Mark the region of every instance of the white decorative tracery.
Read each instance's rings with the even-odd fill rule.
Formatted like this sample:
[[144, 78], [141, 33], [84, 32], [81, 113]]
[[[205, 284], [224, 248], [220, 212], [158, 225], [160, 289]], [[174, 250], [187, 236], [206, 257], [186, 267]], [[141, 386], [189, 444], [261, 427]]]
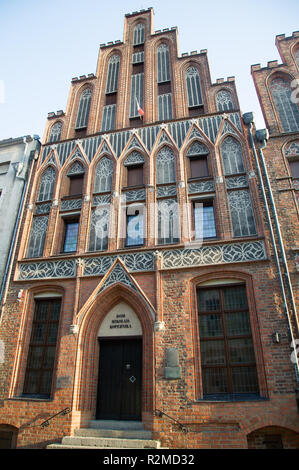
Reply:
[[158, 47], [157, 51], [157, 55], [158, 77], [158, 83], [162, 83], [165, 82], [170, 81], [170, 67], [169, 50], [168, 46], [166, 44], [162, 44]]
[[229, 136], [229, 137], [225, 138], [221, 146], [221, 150], [224, 168], [225, 175], [236, 174], [245, 172], [243, 163], [242, 150], [240, 143], [234, 138]]
[[49, 142], [56, 142], [60, 140], [62, 128], [62, 124], [61, 122], [57, 122], [52, 126], [50, 131]]
[[208, 149], [203, 143], [196, 141], [190, 146], [186, 154], [186, 156], [204, 155], [208, 155], [209, 151]]
[[284, 132], [288, 132], [297, 131], [299, 128], [299, 111], [298, 104], [294, 102], [291, 97], [292, 92], [289, 81], [279, 77], [274, 79], [273, 79], [270, 85], [270, 89], [272, 94], [276, 109], [278, 113], [282, 126]]
[[174, 153], [169, 147], [165, 146], [159, 152], [157, 156], [156, 163], [157, 184], [164, 184], [171, 183], [176, 181], [175, 166], [175, 158]]
[[55, 181], [56, 177], [56, 173], [54, 169], [52, 167], [48, 167], [44, 172], [41, 179], [38, 196], [37, 201], [41, 202], [44, 201], [51, 200], [52, 198]]
[[143, 23], [140, 23], [135, 26], [133, 36], [133, 44], [134, 46], [139, 45], [144, 43], [145, 29], [145, 27]]
[[140, 152], [136, 151], [133, 151], [126, 159], [124, 162], [124, 166], [137, 165], [146, 163], [145, 162], [145, 160], [143, 156]]
[[216, 95], [216, 100], [217, 110], [220, 111], [226, 111], [233, 110], [233, 102], [231, 93], [227, 90], [220, 90]]
[[34, 217], [33, 220], [31, 230], [29, 243], [27, 253], [27, 257], [31, 258], [38, 257], [42, 256], [47, 228], [48, 222], [48, 216], [41, 216], [39, 217]]
[[109, 228], [110, 208], [109, 210], [110, 205], [100, 204], [96, 209], [92, 210], [91, 217], [90, 229], [89, 246], [89, 251], [100, 251], [108, 249], [108, 232]]
[[92, 91], [89, 87], [82, 92], [82, 93], [80, 97], [79, 105], [76, 123], [76, 129], [84, 128], [87, 127], [90, 108], [91, 99]]
[[95, 175], [94, 192], [95, 193], [106, 192], [111, 191], [112, 183], [113, 169], [113, 165], [112, 160], [106, 157], [103, 157], [99, 162], [96, 167]]
[[108, 66], [107, 78], [106, 87], [106, 94], [109, 93], [113, 93], [117, 92], [118, 86], [119, 67], [120, 65], [120, 56], [116, 54], [109, 59]]
[[228, 193], [228, 197], [231, 216], [233, 231], [233, 235], [236, 237], [254, 235], [256, 234], [256, 230], [255, 223], [251, 201], [250, 194], [248, 190], [237, 190], [235, 191], [231, 191]]
[[68, 171], [67, 176], [77, 175], [81, 175], [85, 173], [85, 170], [83, 165], [78, 161], [76, 161], [70, 168]]
[[186, 81], [188, 96], [188, 106], [190, 107], [201, 106], [203, 103], [202, 95], [201, 90], [200, 79], [198, 70], [194, 67], [189, 67], [186, 71]]

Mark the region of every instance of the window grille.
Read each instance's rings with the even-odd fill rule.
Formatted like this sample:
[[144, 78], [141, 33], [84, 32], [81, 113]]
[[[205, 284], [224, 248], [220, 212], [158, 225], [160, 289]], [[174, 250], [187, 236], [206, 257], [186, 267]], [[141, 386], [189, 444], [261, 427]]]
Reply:
[[144, 61], [144, 51], [140, 51], [142, 52], [133, 53], [132, 56], [132, 64], [134, 64], [143, 63]]
[[277, 78], [272, 80], [270, 87], [276, 109], [280, 119], [282, 127], [284, 132], [291, 132], [299, 130], [299, 111], [298, 104], [292, 101], [291, 97], [292, 91], [290, 85], [288, 81], [281, 78]]
[[195, 235], [195, 239], [199, 239], [216, 238], [216, 229], [214, 212], [213, 201], [202, 202], [199, 200], [194, 203], [194, 215]]
[[113, 130], [115, 126], [115, 125], [116, 105], [117, 104], [114, 104], [110, 105], [104, 106], [103, 111], [102, 123], [101, 128], [101, 132], [110, 131], [108, 130]]
[[203, 105], [202, 95], [201, 92], [200, 79], [198, 71], [195, 67], [189, 67], [186, 72], [186, 79], [188, 95], [188, 106], [191, 107], [199, 106]]
[[51, 127], [50, 133], [49, 142], [55, 142], [60, 140], [62, 128], [62, 123], [58, 122]]
[[57, 339], [61, 304], [60, 300], [52, 299], [54, 300], [40, 300], [36, 301], [35, 309], [28, 355], [23, 394], [49, 398], [51, 393]]
[[225, 175], [236, 174], [245, 172], [244, 168], [243, 161], [241, 144], [235, 139], [229, 136], [230, 137], [225, 138], [222, 144], [221, 149]]
[[88, 124], [88, 120], [90, 108], [91, 98], [92, 92], [90, 88], [88, 88], [83, 91], [80, 98], [78, 111], [76, 123], [76, 129], [86, 128]]
[[167, 120], [172, 119], [172, 95], [173, 94], [169, 93], [167, 94], [159, 95], [158, 98], [158, 114], [159, 112], [158, 119], [159, 121], [163, 121]]
[[236, 190], [228, 192], [228, 197], [230, 210], [233, 229], [233, 233], [234, 237], [248, 236], [256, 234], [256, 229], [253, 211], [251, 201], [250, 194], [248, 190]]
[[120, 56], [118, 55], [114, 55], [109, 59], [108, 66], [107, 78], [106, 87], [106, 94], [113, 93], [117, 92], [118, 86], [119, 69], [120, 65]]
[[227, 90], [222, 90], [217, 93], [216, 98], [217, 110], [220, 111], [228, 111], [233, 110], [233, 104], [232, 97], [231, 93]]
[[168, 147], [163, 147], [159, 152], [157, 156], [156, 164], [157, 184], [162, 184], [171, 183], [176, 181], [175, 164], [175, 159], [174, 152]]
[[45, 240], [46, 236], [48, 221], [48, 216], [42, 216], [40, 217], [34, 217], [33, 219], [30, 236], [28, 248], [27, 253], [27, 258], [41, 257], [43, 254]]
[[143, 108], [143, 87], [144, 75], [145, 74], [141, 73], [140, 74], [136, 74], [132, 75], [131, 84], [131, 92], [130, 113], [130, 118], [134, 118], [139, 116], [136, 98], [141, 108]]
[[111, 191], [112, 183], [113, 169], [113, 165], [112, 161], [108, 158], [107, 157], [103, 157], [99, 162], [96, 167], [95, 176], [94, 191], [95, 193], [106, 192]]
[[179, 223], [178, 208], [177, 201], [173, 199], [163, 199], [158, 202], [158, 244], [165, 244], [178, 243], [180, 239], [180, 230]]
[[138, 23], [134, 29], [133, 38], [133, 45], [135, 46], [140, 45], [144, 43], [145, 35], [145, 27], [143, 23]]
[[78, 219], [74, 219], [72, 220], [65, 220], [65, 235], [64, 239], [63, 252], [76, 252], [77, 248], [78, 233], [79, 227], [79, 221]]
[[37, 200], [40, 202], [50, 200], [52, 199], [56, 176], [56, 172], [55, 171], [52, 167], [48, 167], [44, 172], [41, 178], [41, 179], [38, 196]]
[[245, 285], [219, 288], [201, 289], [197, 290], [201, 357], [203, 393], [204, 398], [215, 398], [231, 394], [232, 396], [242, 394], [258, 394], [258, 383], [254, 350], [250, 324]]
[[90, 227], [89, 246], [89, 251], [100, 251], [107, 250], [108, 246], [109, 217], [110, 217], [109, 205], [101, 204], [99, 206], [92, 210], [91, 217]]
[[170, 81], [170, 66], [169, 49], [167, 45], [166, 44], [162, 44], [158, 47], [157, 54], [158, 78], [158, 83], [162, 83], [165, 82]]

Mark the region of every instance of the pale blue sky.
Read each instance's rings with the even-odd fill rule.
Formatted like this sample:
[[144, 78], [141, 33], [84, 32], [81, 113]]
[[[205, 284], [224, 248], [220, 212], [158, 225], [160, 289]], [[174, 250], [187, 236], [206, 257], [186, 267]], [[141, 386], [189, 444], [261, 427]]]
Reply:
[[275, 46], [275, 35], [284, 33], [289, 36], [299, 28], [299, 2], [295, 0], [252, 0], [248, 1], [224, 0], [203, 1], [187, 0], [149, 0], [149, 4], [142, 0], [111, 1], [95, 0], [0, 0], [0, 100], [4, 85], [4, 102], [0, 103], [0, 139], [36, 133], [42, 138], [48, 112], [66, 108], [67, 98], [72, 77], [95, 72], [100, 43], [122, 39], [125, 14], [152, 6], [155, 14], [154, 30], [177, 26], [179, 33], [179, 53], [207, 48], [212, 80], [222, 77], [235, 76], [242, 112], [255, 111], [257, 127], [265, 127], [250, 74], [250, 64], [261, 63], [264, 67], [269, 60], [280, 59]]

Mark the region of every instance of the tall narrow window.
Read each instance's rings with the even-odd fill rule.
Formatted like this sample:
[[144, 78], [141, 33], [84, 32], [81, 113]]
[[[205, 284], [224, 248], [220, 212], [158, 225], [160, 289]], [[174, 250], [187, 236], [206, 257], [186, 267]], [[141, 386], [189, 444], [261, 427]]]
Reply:
[[60, 122], [56, 122], [51, 128], [50, 132], [49, 141], [50, 142], [55, 142], [60, 140], [62, 128], [62, 123]]
[[157, 184], [164, 184], [171, 183], [176, 181], [175, 166], [175, 157], [173, 151], [168, 147], [163, 147], [159, 152], [157, 156], [156, 165]]
[[107, 157], [103, 157], [99, 162], [96, 167], [95, 175], [94, 192], [97, 193], [105, 192], [109, 192], [111, 191], [112, 183], [113, 169], [113, 165], [112, 161], [108, 158]]
[[110, 205], [100, 204], [97, 208], [93, 209], [91, 215], [90, 231], [89, 242], [89, 251], [100, 251], [108, 249], [108, 241], [109, 219], [110, 215], [109, 206]]
[[78, 129], [86, 128], [88, 124], [89, 113], [90, 109], [92, 91], [88, 88], [83, 91], [80, 98], [76, 124], [75, 128]]
[[136, 74], [132, 75], [131, 82], [131, 91], [130, 112], [130, 118], [132, 118], [139, 117], [138, 108], [138, 104], [139, 104], [142, 109], [143, 109], [143, 91], [144, 73], [138, 73], [140, 74]]
[[228, 111], [233, 110], [233, 104], [232, 97], [231, 93], [227, 90], [222, 90], [217, 93], [216, 98], [217, 110], [220, 111]]
[[65, 230], [63, 248], [63, 252], [69, 253], [72, 252], [76, 252], [77, 250], [78, 231], [79, 229], [79, 218], [69, 219], [66, 218], [64, 221], [65, 225]]
[[39, 189], [38, 198], [37, 200], [40, 202], [53, 199], [52, 198], [53, 192], [55, 182], [56, 174], [55, 170], [51, 167], [48, 167], [44, 172], [42, 176]]
[[85, 171], [83, 166], [80, 162], [76, 161], [71, 167], [68, 172], [67, 175], [68, 176], [70, 180], [69, 191], [69, 196], [81, 195], [83, 190], [84, 177], [84, 173]]
[[168, 94], [163, 94], [158, 96], [158, 119], [159, 121], [163, 121], [172, 119], [172, 94], [170, 93], [166, 93]]
[[61, 305], [60, 299], [55, 299], [51, 300], [36, 300], [35, 310], [27, 362], [23, 394], [46, 398], [50, 397], [51, 393], [53, 373], [59, 322]]
[[145, 31], [145, 29], [144, 24], [140, 23], [135, 26], [133, 36], [133, 45], [135, 46], [140, 45], [144, 43]]
[[192, 144], [188, 150], [186, 155], [190, 161], [190, 178], [200, 178], [209, 176], [209, 171], [208, 167], [207, 156], [209, 152], [208, 148], [200, 142], [197, 141]]
[[180, 239], [180, 230], [179, 223], [178, 208], [177, 201], [173, 199], [166, 199], [158, 201], [158, 244], [167, 244], [178, 243]]
[[194, 217], [195, 235], [195, 239], [207, 239], [216, 237], [216, 230], [214, 210], [213, 201], [210, 200], [206, 201], [201, 201], [199, 200], [194, 202]]
[[253, 211], [251, 201], [250, 194], [248, 190], [236, 190], [228, 192], [228, 198], [231, 216], [234, 237], [248, 236], [256, 234], [256, 229]]
[[189, 67], [186, 72], [186, 79], [188, 95], [188, 105], [189, 107], [193, 107], [202, 106], [203, 104], [202, 96], [201, 92], [200, 79], [198, 71], [195, 67]]
[[290, 85], [288, 81], [282, 78], [276, 78], [271, 81], [270, 87], [276, 109], [280, 119], [282, 127], [284, 132], [290, 132], [299, 130], [299, 110], [298, 105], [293, 101], [291, 97], [292, 91]]
[[161, 44], [158, 48], [157, 52], [157, 56], [158, 78], [158, 83], [162, 83], [165, 82], [170, 81], [170, 66], [169, 49], [167, 45], [165, 44]]
[[106, 94], [112, 93], [116, 93], [118, 88], [119, 67], [120, 65], [120, 56], [118, 55], [113, 55], [109, 60], [108, 65], [108, 69], [106, 87]]
[[229, 137], [225, 138], [222, 144], [221, 149], [225, 175], [229, 175], [233, 174], [244, 173], [244, 167], [242, 153], [242, 149], [240, 143], [235, 139], [229, 136]]
[[116, 105], [117, 104], [110, 104], [112, 105], [108, 105], [104, 106], [103, 111], [102, 123], [101, 128], [101, 132], [105, 132], [110, 130], [114, 130], [115, 125]]
[[48, 221], [48, 216], [37, 216], [33, 218], [28, 248], [27, 253], [27, 258], [41, 257], [43, 254], [45, 240], [46, 236]]
[[203, 398], [217, 399], [223, 397], [231, 398], [241, 396], [245, 394], [258, 394], [258, 383], [254, 350], [251, 331], [245, 285], [227, 287], [218, 287], [206, 289], [202, 288], [197, 290], [198, 302], [200, 345], [202, 374]]
[[143, 214], [143, 210], [140, 206], [132, 205], [127, 208], [127, 227], [126, 246], [130, 246], [143, 245], [144, 241]]

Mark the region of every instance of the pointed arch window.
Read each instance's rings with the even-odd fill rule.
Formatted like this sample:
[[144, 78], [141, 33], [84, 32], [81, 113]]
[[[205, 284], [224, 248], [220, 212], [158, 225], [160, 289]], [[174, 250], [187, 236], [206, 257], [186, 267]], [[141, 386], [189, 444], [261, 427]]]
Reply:
[[170, 81], [170, 64], [169, 49], [167, 45], [166, 44], [162, 44], [158, 47], [157, 54], [158, 78], [158, 83], [161, 83]]
[[195, 67], [189, 67], [186, 72], [186, 80], [188, 95], [188, 107], [191, 107], [202, 106], [203, 104], [201, 89], [200, 83], [200, 79], [198, 71]]
[[180, 229], [179, 224], [178, 205], [176, 199], [164, 199], [158, 202], [158, 244], [165, 244], [178, 243], [180, 239]]
[[98, 193], [111, 191], [112, 183], [113, 169], [113, 165], [112, 161], [108, 158], [107, 157], [103, 157], [99, 162], [96, 167], [95, 177], [94, 190], [95, 193]]
[[43, 254], [45, 240], [46, 236], [48, 221], [48, 216], [37, 216], [33, 218], [31, 230], [29, 243], [27, 253], [27, 258], [41, 257]]
[[242, 149], [240, 144], [235, 138], [229, 136], [229, 137], [225, 138], [222, 144], [221, 149], [222, 157], [224, 168], [225, 175], [229, 175], [233, 174], [244, 173], [245, 172], [244, 167], [242, 153]]
[[48, 167], [44, 172], [41, 179], [38, 196], [37, 200], [40, 202], [50, 200], [52, 199], [56, 175], [55, 171], [52, 167]]
[[216, 96], [216, 100], [217, 110], [220, 111], [228, 111], [233, 110], [233, 102], [231, 93], [227, 90], [222, 90], [218, 92]]
[[176, 181], [175, 166], [175, 159], [174, 152], [168, 147], [163, 147], [159, 152], [157, 156], [156, 164], [157, 184], [164, 184], [171, 183]]
[[77, 117], [76, 124], [75, 128], [78, 129], [86, 128], [88, 124], [88, 121], [90, 109], [92, 90], [89, 88], [83, 91], [80, 97], [78, 112]]
[[84, 166], [78, 161], [76, 161], [71, 167], [68, 172], [67, 175], [70, 179], [69, 194], [69, 196], [80, 195], [82, 194], [84, 178], [84, 172], [85, 174]]
[[99, 206], [92, 210], [91, 217], [90, 227], [89, 246], [89, 251], [100, 251], [108, 249], [108, 232], [109, 228], [110, 208], [110, 204], [99, 204]]
[[133, 45], [135, 46], [139, 45], [144, 44], [145, 32], [145, 28], [143, 23], [138, 23], [134, 29], [133, 38]]
[[112, 93], [116, 93], [118, 89], [118, 80], [119, 74], [120, 60], [120, 56], [116, 54], [109, 59], [108, 65], [108, 69], [106, 87], [106, 94]]
[[280, 119], [282, 127], [284, 132], [291, 132], [299, 130], [299, 109], [297, 104], [293, 102], [291, 96], [292, 92], [289, 81], [280, 77], [273, 79], [270, 85], [270, 89], [272, 94], [276, 109]]
[[49, 142], [56, 142], [60, 140], [62, 128], [62, 124], [61, 122], [57, 122], [52, 126], [50, 131]]

